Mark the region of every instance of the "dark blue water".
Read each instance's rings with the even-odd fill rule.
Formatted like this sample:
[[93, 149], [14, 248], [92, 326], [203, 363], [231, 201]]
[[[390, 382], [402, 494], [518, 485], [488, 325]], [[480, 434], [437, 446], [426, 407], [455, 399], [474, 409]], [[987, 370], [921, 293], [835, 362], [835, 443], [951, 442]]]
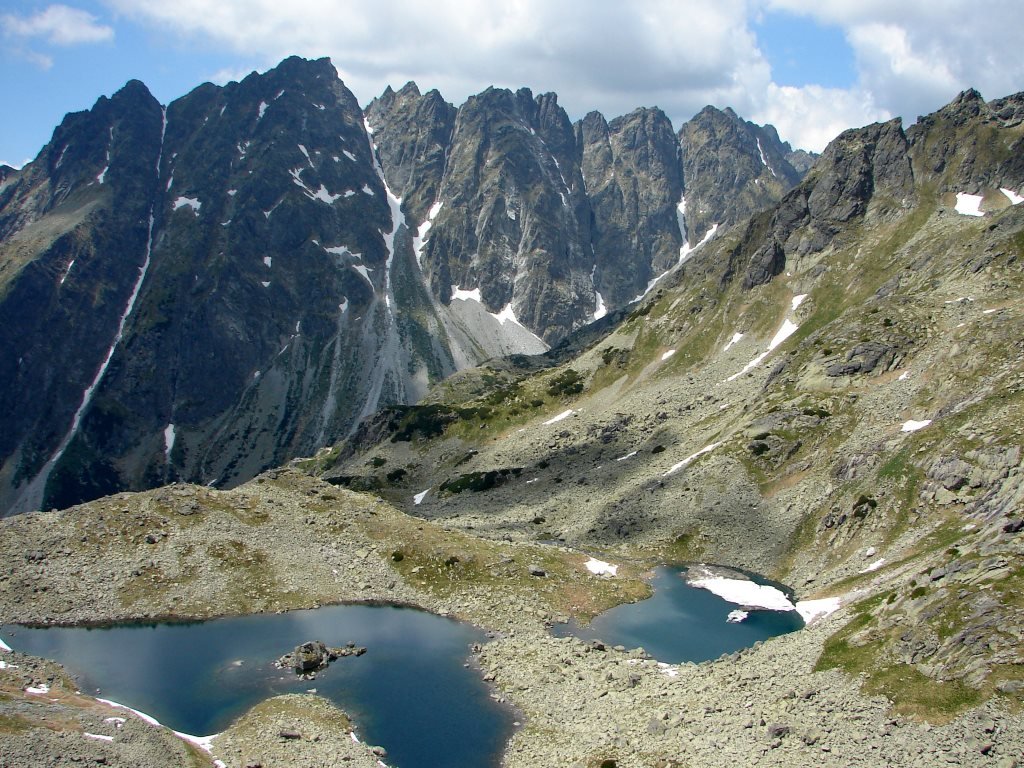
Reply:
[[[705, 661], [752, 646], [757, 641], [794, 631], [803, 627], [803, 622], [797, 611], [750, 611], [747, 619], [737, 623], [727, 623], [728, 613], [740, 607], [722, 599], [706, 590], [689, 586], [683, 577], [685, 569], [663, 567], [656, 569], [652, 583], [654, 596], [637, 603], [620, 605], [599, 615], [587, 626], [582, 627], [574, 623], [556, 626], [552, 631], [559, 636], [573, 636], [633, 648], [641, 647], [657, 660], [669, 663]], [[754, 577], [758, 583], [770, 583]]]
[[[512, 729], [513, 713], [492, 700], [477, 670], [466, 667], [470, 643], [483, 641], [482, 633], [471, 626], [413, 609], [375, 606], [333, 606], [313, 610], [220, 619], [200, 623], [117, 626], [109, 628], [48, 628], [0, 627], [0, 635], [15, 650], [57, 660], [77, 678], [83, 692], [113, 700], [149, 714], [175, 730], [198, 735], [218, 733], [253, 705], [271, 696], [315, 689], [351, 715], [363, 740], [387, 748], [389, 764], [407, 768], [480, 768], [497, 765]], [[313, 680], [302, 680], [289, 670], [275, 669], [273, 661], [306, 640], [320, 640], [333, 647], [353, 642], [368, 649], [364, 656], [339, 658]]]

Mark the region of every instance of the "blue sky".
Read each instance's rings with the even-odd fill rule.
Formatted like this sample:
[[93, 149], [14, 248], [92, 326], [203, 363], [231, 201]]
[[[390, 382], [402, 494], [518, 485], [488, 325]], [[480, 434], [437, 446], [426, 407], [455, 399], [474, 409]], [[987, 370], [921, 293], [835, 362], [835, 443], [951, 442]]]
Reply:
[[959, 0], [641, 0], [627, 4], [613, 0], [510, 0], [484, 2], [393, 0], [385, 5], [352, 0], [103, 0], [50, 2], [6, 0], [0, 8], [0, 83], [8, 117], [0, 131], [0, 160], [17, 166], [36, 155], [66, 112], [89, 108], [99, 96], [112, 94], [131, 78], [141, 79], [164, 104], [208, 80], [220, 83], [271, 67], [287, 55], [330, 56], [347, 84], [364, 104], [390, 84], [397, 88], [412, 78], [424, 89], [436, 88], [455, 105], [490, 85], [555, 92], [573, 119], [597, 108], [610, 118], [639, 106], [661, 106], [677, 126], [708, 104], [733, 107], [740, 115], [760, 123], [772, 122], [793, 145], [818, 151], [841, 130], [898, 115], [912, 118], [941, 107], [965, 87], [977, 87], [989, 99], [1024, 89], [1024, 28], [1020, 0], [988, 0], [981, 15]]

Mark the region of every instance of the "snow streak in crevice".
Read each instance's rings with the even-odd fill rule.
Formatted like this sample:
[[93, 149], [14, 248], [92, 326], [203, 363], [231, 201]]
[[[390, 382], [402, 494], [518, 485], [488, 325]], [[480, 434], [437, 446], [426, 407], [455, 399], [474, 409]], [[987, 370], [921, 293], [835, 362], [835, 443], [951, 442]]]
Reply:
[[[362, 344], [363, 349], [375, 349], [374, 359], [368, 377], [368, 389], [362, 410], [353, 423], [353, 427], [377, 409], [382, 395], [389, 380], [398, 389], [402, 388], [402, 347], [393, 310], [392, 275], [396, 236], [401, 226], [407, 226], [401, 207], [401, 199], [395, 196], [388, 186], [383, 169], [380, 164], [372, 137], [373, 129], [364, 118], [364, 125], [374, 168], [384, 188], [391, 219], [391, 226], [388, 232], [381, 231], [387, 252], [382, 290], [385, 306], [385, 328], [381, 337], [377, 337], [373, 322], [364, 323]], [[328, 397], [334, 397], [333, 391]]]
[[[44, 496], [46, 484], [51, 473], [78, 432], [83, 418], [90, 405], [96, 390], [101, 383], [116, 350], [123, 336], [127, 322], [132, 313], [150, 266], [153, 239], [155, 202], [150, 211], [144, 261], [139, 268], [139, 274], [124, 310], [121, 315], [115, 336], [90, 385], [84, 390], [81, 402], [73, 417], [70, 427], [53, 454], [36, 477], [28, 484], [11, 509], [12, 513], [31, 511], [40, 508]], [[167, 123], [166, 108], [163, 107], [161, 136], [156, 167], [156, 175], [159, 180]]]

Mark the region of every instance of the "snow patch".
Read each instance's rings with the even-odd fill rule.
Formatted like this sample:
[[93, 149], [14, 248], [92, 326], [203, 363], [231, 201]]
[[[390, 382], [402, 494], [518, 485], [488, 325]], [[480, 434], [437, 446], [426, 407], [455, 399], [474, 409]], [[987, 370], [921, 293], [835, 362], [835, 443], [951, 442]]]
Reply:
[[723, 443], [720, 441], [711, 444], [692, 454], [671, 467], [663, 476], [667, 477], [672, 474], [685, 467], [701, 455], [713, 451]]
[[677, 666], [662, 662], [657, 662], [658, 669], [667, 677], [674, 678], [679, 676], [679, 670]]
[[12, 648], [8, 645], [0, 638], [0, 651], [7, 652], [12, 652]]
[[1015, 192], [1009, 189], [1005, 188], [1000, 188], [1000, 190], [1009, 200], [1012, 205], [1016, 205], [1024, 203], [1024, 198]]
[[233, 197], [237, 194], [238, 189], [229, 189], [227, 192], [228, 196]]
[[421, 266], [422, 258], [422, 250], [425, 245], [427, 235], [432, 226], [433, 222], [442, 205], [441, 201], [436, 201], [431, 207], [428, 212], [427, 219], [418, 226], [417, 233], [413, 239], [413, 246], [417, 264]]
[[44, 695], [50, 692], [50, 686], [44, 683], [37, 686], [29, 686], [24, 689], [25, 693], [36, 695]]
[[479, 288], [468, 290], [464, 290], [455, 285], [451, 285], [451, 296], [452, 300], [475, 301], [482, 304], [481, 292]]
[[795, 606], [783, 592], [777, 588], [769, 585], [761, 585], [750, 580], [711, 575], [707, 570], [695, 569], [698, 575], [694, 577], [687, 576], [687, 583], [691, 586], [707, 590], [727, 601], [748, 608], [781, 611], [795, 610]]
[[97, 734], [87, 732], [83, 732], [83, 737], [90, 739], [111, 742], [115, 741], [113, 736]]
[[368, 184], [364, 184], [361, 190], [363, 193], [373, 197], [374, 191], [370, 188]]
[[593, 320], [598, 320], [607, 315], [607, 308], [602, 296], [601, 293], [595, 290], [596, 306], [593, 316]]
[[414, 495], [413, 499], [414, 505], [420, 505], [428, 494], [430, 490], [429, 488]]
[[101, 698], [97, 698], [96, 700], [111, 707], [132, 713], [138, 718], [151, 725], [159, 727], [161, 725], [159, 721], [147, 714], [114, 701]]
[[985, 215], [980, 209], [983, 199], [982, 195], [972, 195], [964, 193], [956, 193], [956, 201], [955, 210], [962, 215], [977, 216], [979, 217]]
[[723, 349], [723, 353], [727, 351], [742, 339], [744, 334], [737, 332], [735, 332], [731, 339]]
[[794, 313], [807, 297], [807, 294], [802, 294], [792, 297], [792, 310]]
[[677, 223], [682, 242], [686, 244], [687, 238], [687, 230], [685, 221], [686, 203], [685, 192], [676, 207], [677, 215]]
[[555, 423], [559, 422], [573, 415], [576, 412], [572, 409], [569, 409], [561, 413], [544, 422], [543, 421], [543, 425], [551, 425]]
[[759, 138], [756, 140], [761, 162], [764, 167], [768, 168], [771, 173], [773, 177], [778, 177], [776, 173], [769, 164]]
[[272, 266], [272, 257], [266, 256], [264, 257], [263, 258], [263, 262], [267, 268], [271, 268]]
[[797, 601], [795, 607], [807, 626], [811, 624], [818, 619], [826, 617], [839, 609], [841, 605], [840, 598], [835, 597], [812, 600]]
[[910, 371], [905, 371], [898, 377], [898, 381], [904, 381], [909, 379], [910, 377]]
[[618, 566], [594, 558], [590, 558], [584, 567], [593, 574], [599, 576], [616, 576], [617, 572]]
[[373, 268], [369, 268], [364, 265], [360, 264], [352, 264], [352, 268], [362, 275], [365, 280], [369, 283], [372, 290], [373, 286], [372, 281], [368, 273], [373, 270]]
[[358, 160], [356, 157], [352, 152], [347, 150], [343, 150], [342, 153], [350, 160], [354, 162]]
[[741, 371], [727, 378], [727, 381], [733, 381], [754, 368], [762, 362], [772, 351], [786, 340], [800, 327], [790, 320], [786, 319], [783, 324], [769, 343], [768, 348], [765, 352], [759, 355], [745, 365]]
[[[332, 204], [343, 195], [340, 194], [331, 194], [322, 183], [317, 191], [311, 190], [301, 178], [301, 174], [304, 168], [296, 168], [289, 171], [294, 183], [302, 189], [304, 194], [310, 199], [314, 200], [318, 200], [327, 204]], [[264, 212], [269, 217], [270, 212]]]
[[625, 455], [616, 459], [616, 461], [624, 461], [629, 459], [637, 455], [639, 451], [633, 451]]
[[[110, 707], [128, 712], [150, 725], [156, 727], [164, 727], [157, 719], [145, 713], [114, 701], [101, 698], [95, 700]], [[212, 741], [218, 734], [206, 736], [196, 736], [181, 732], [172, 730], [177, 737], [194, 745], [208, 753], [212, 751]], [[110, 718], [106, 720], [120, 720], [124, 722], [123, 718]]]
[[883, 566], [885, 562], [885, 558], [879, 558], [879, 559], [870, 564], [860, 571], [861, 574], [873, 572], [879, 569]]
[[740, 623], [748, 618], [749, 614], [747, 611], [740, 609], [735, 609], [728, 614], [726, 621], [729, 623]]
[[306, 147], [302, 144], [297, 144], [298, 148], [305, 158], [306, 158], [307, 162], [312, 169], [314, 166], [308, 151]]
[[165, 456], [168, 462], [170, 460], [170, 456], [174, 446], [176, 438], [176, 428], [173, 423], [169, 423], [165, 428], [163, 432], [165, 449]]
[[258, 119], [262, 119], [269, 105], [265, 101], [261, 101], [258, 108]]
[[686, 261], [690, 256], [714, 237], [719, 227], [718, 223], [713, 224], [698, 243], [691, 247], [688, 242], [685, 224], [685, 195], [677, 207], [677, 219], [683, 244], [680, 249], [678, 263], [668, 270], [650, 280], [644, 291], [633, 299], [630, 303], [638, 301], [648, 294], [660, 280]]
[[181, 196], [176, 198], [173, 205], [173, 210], [176, 211], [184, 207], [188, 207], [192, 209], [193, 213], [197, 215], [202, 205], [198, 198], [192, 198]]
[[69, 274], [75, 262], [75, 259], [72, 259], [65, 270], [60, 280], [60, 284], [63, 285]]
[[676, 349], [671, 349], [663, 353], [661, 357], [661, 361], [665, 361], [669, 359], [676, 353]]
[[926, 427], [932, 423], [932, 420], [928, 419], [928, 420], [917, 421], [913, 420], [906, 421], [901, 428], [901, 432], [909, 433], [917, 431]]
[[97, 175], [96, 179], [99, 184], [104, 184], [105, 177], [109, 169], [109, 164], [102, 169], [102, 171]]
[[512, 323], [520, 327], [526, 329], [517, 318], [511, 303], [510, 301], [499, 313], [488, 313], [504, 326], [507, 323]]
[[309, 195], [310, 199], [314, 199], [328, 204], [332, 204], [343, 195], [340, 194], [333, 194], [329, 193], [325, 186], [322, 183], [320, 187], [316, 192]]

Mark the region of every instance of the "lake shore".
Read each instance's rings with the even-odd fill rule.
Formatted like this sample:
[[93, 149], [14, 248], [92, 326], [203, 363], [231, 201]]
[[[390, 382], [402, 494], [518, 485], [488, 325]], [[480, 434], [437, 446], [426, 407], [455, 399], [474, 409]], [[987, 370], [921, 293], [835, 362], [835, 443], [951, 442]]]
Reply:
[[[3, 562], [26, 564], [0, 582], [0, 614], [7, 622], [70, 623], [277, 611], [348, 601], [397, 602], [472, 621], [494, 637], [477, 655], [482, 673], [498, 695], [523, 712], [523, 727], [510, 739], [505, 766], [595, 766], [608, 759], [620, 766], [692, 765], [851, 766], [1015, 765], [1024, 741], [1024, 720], [994, 699], [943, 724], [924, 724], [895, 713], [886, 700], [861, 693], [860, 682], [837, 671], [813, 672], [826, 639], [849, 619], [844, 609], [803, 629], [714, 662], [666, 667], [636, 651], [601, 649], [581, 640], [551, 638], [546, 626], [579, 608], [581, 613], [638, 597], [634, 573], [611, 552], [600, 557], [622, 568], [614, 578], [587, 571], [588, 556], [554, 547], [484, 541], [403, 515], [381, 501], [349, 493], [291, 470], [271, 474], [229, 493], [178, 485], [145, 494], [115, 496], [66, 512], [24, 516], [3, 522]], [[6, 693], [0, 711], [18, 735], [4, 741], [8, 761], [32, 755], [33, 743], [48, 754], [102, 754], [109, 766], [166, 765], [170, 733], [131, 722], [111, 734], [93, 732], [111, 712], [77, 716], [98, 706], [87, 696], [78, 697], [56, 664], [0, 653], [7, 666], [0, 674]], [[280, 721], [323, 723], [322, 700], [303, 701], [252, 712], [213, 743], [213, 756], [180, 746], [181, 765], [210, 765], [216, 757], [232, 768], [263, 759], [263, 765], [295, 765], [341, 759], [339, 739], [312, 725], [301, 739], [282, 739]], [[24, 690], [44, 683], [61, 692], [62, 700], [48, 703]], [[352, 765], [377, 764], [371, 751], [353, 744]], [[50, 726], [55, 720], [69, 724], [61, 731]], [[83, 734], [112, 735], [110, 742]]]

